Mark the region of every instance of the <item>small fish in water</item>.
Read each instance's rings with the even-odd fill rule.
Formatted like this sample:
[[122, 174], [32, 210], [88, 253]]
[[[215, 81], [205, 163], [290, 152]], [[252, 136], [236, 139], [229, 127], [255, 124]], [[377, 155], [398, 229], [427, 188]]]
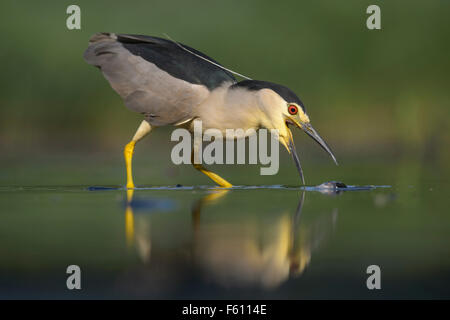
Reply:
[[342, 182], [336, 181], [328, 181], [330, 182], [325, 182], [317, 186], [316, 188], [321, 189], [334, 189], [343, 188], [347, 188], [347, 185]]
[[330, 195], [336, 195], [341, 193], [343, 189], [348, 189], [347, 185], [341, 182], [335, 181], [328, 181], [330, 182], [325, 182], [317, 186], [312, 188], [315, 191], [317, 191], [323, 194]]

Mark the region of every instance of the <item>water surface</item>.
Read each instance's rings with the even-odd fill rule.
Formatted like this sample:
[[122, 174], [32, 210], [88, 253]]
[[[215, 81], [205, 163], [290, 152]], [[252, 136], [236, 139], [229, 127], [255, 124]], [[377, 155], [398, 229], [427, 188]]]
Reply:
[[[255, 186], [239, 186], [229, 190], [222, 190], [209, 186], [144, 186], [131, 193], [119, 186], [97, 185], [63, 186], [0, 186], [1, 217], [0, 234], [0, 298], [279, 298], [449, 298], [450, 234], [448, 210], [444, 200], [447, 196], [446, 185], [422, 184], [418, 185], [366, 185], [362, 188], [333, 191], [307, 187], [277, 185]], [[66, 290], [66, 267], [73, 264], [80, 266], [82, 273], [82, 291]], [[366, 288], [367, 267], [373, 264], [380, 266], [382, 274], [382, 290], [372, 292]]]

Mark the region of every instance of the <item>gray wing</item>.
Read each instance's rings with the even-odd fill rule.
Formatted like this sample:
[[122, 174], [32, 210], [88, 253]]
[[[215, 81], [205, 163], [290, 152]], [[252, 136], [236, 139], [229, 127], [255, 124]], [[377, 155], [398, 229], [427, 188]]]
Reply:
[[189, 82], [195, 84], [201, 84], [212, 90], [216, 88], [225, 82], [237, 82], [231, 73], [215, 65], [208, 62], [181, 48], [180, 45], [190, 51], [208, 60], [220, 65], [217, 61], [196, 50], [183, 44], [178, 45], [172, 41], [156, 37], [139, 35], [134, 35], [116, 34], [117, 40], [128, 50], [135, 55], [140, 56], [146, 60], [156, 65], [163, 70], [175, 77]]
[[[191, 110], [207, 98], [210, 91], [226, 82], [236, 83], [232, 75], [218, 67], [203, 60], [182, 49], [173, 42], [155, 37], [127, 35], [117, 35], [110, 33], [97, 33], [90, 40], [89, 46], [84, 54], [84, 58], [88, 63], [100, 68], [102, 72], [113, 88], [123, 99], [127, 107], [134, 111], [145, 114], [150, 123], [155, 126], [181, 123], [192, 118]], [[191, 51], [200, 54], [199, 52], [187, 47]]]

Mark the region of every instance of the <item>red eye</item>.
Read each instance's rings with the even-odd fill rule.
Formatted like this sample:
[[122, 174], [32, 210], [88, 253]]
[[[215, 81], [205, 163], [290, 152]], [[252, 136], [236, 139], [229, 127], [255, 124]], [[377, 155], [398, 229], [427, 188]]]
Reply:
[[289, 105], [288, 110], [288, 112], [292, 115], [294, 115], [298, 113], [298, 110], [297, 106], [293, 105]]

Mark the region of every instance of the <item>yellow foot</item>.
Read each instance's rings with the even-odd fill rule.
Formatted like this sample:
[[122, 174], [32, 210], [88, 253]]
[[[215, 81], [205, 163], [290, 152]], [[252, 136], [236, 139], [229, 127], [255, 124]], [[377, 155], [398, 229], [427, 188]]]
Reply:
[[219, 176], [217, 176], [216, 180], [215, 180], [217, 184], [219, 184], [220, 187], [227, 188], [232, 188], [233, 186], [233, 185], [224, 179]]
[[218, 175], [210, 171], [205, 168], [200, 164], [193, 164], [194, 168], [200, 171], [206, 175], [221, 187], [226, 188], [231, 188], [233, 185]]

